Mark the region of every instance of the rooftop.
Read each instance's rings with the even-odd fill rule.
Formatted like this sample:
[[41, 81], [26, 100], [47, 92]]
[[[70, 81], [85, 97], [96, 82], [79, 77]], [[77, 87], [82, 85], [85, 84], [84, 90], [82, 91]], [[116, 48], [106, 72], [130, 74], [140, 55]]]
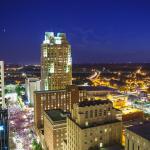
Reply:
[[67, 90], [63, 89], [61, 90], [44, 90], [38, 91], [34, 91], [34, 93], [43, 94], [45, 94], [48, 93], [46, 94], [51, 93], [56, 93], [57, 91], [57, 93], [61, 92], [65, 92]]
[[79, 103], [79, 107], [91, 106], [100, 105], [101, 104], [102, 105], [107, 104], [111, 104], [113, 103], [109, 100], [95, 100], [91, 101], [85, 100], [87, 101], [82, 101]]
[[108, 91], [118, 91], [116, 89], [105, 86], [78, 86], [79, 88], [79, 90], [94, 91], [105, 91], [103, 90]]
[[48, 117], [53, 121], [55, 122], [56, 120], [56, 122], [59, 121], [65, 121], [67, 116], [67, 114], [60, 109], [53, 109], [51, 110], [46, 110], [45, 112]]
[[140, 125], [137, 125], [127, 128], [128, 130], [133, 132], [137, 134], [138, 135], [139, 135], [144, 138], [148, 140], [150, 140], [150, 122], [146, 122]]

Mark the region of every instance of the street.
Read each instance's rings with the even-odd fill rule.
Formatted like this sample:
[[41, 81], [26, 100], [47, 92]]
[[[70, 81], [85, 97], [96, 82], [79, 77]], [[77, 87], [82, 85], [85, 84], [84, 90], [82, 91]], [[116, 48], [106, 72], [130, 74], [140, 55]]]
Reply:
[[15, 100], [13, 96], [13, 101], [11, 101], [11, 97], [10, 95], [9, 104], [9, 119], [10, 137], [10, 149], [13, 150], [31, 150], [32, 148], [32, 141], [35, 137], [35, 135], [33, 129], [33, 108], [29, 108], [28, 106], [24, 106], [23, 109], [19, 104], [17, 100], [17, 95]]

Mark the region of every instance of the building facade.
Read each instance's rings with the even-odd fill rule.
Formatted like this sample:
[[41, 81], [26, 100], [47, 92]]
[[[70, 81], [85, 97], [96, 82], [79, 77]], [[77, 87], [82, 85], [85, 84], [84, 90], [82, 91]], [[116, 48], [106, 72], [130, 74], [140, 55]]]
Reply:
[[53, 32], [46, 32], [45, 35], [45, 39], [41, 47], [41, 76], [42, 90], [56, 90], [65, 89], [66, 86], [72, 84], [72, 64], [71, 51], [71, 47], [69, 43], [66, 38], [66, 35], [63, 33], [57, 33], [56, 37]]
[[28, 100], [29, 100], [32, 105], [34, 104], [34, 91], [40, 91], [40, 80], [37, 78], [27, 78], [25, 81], [26, 92]]
[[9, 150], [9, 134], [8, 119], [8, 110], [6, 109], [0, 109], [0, 149], [3, 150]]
[[116, 117], [116, 111], [113, 107], [113, 105], [111, 101], [105, 100], [104, 101], [100, 100], [96, 100], [94, 101], [85, 101], [81, 102], [78, 104], [74, 104], [71, 116], [67, 118], [67, 139], [64, 143], [64, 150], [72, 150], [70, 149], [77, 150], [89, 150], [96, 147], [98, 148], [102, 148], [102, 147], [121, 143], [121, 135], [122, 125], [121, 121], [117, 120]]
[[126, 135], [125, 150], [149, 150], [150, 148], [150, 122], [146, 123], [144, 123], [141, 125], [132, 126], [126, 129]]
[[73, 85], [69, 85], [71, 86], [66, 86], [66, 89], [62, 90], [58, 90], [42, 91], [38, 91], [34, 92], [34, 118], [35, 128], [39, 129], [43, 127], [43, 114], [44, 110], [55, 109], [61, 109], [68, 112], [69, 110], [70, 112], [73, 107], [73, 104], [78, 103], [80, 101], [84, 100], [86, 97], [86, 93], [85, 95], [84, 91], [80, 91], [77, 86]]
[[5, 108], [6, 107], [4, 95], [4, 62], [2, 61], [0, 61], [0, 107]]
[[44, 112], [44, 137], [47, 149], [50, 150], [63, 150], [63, 140], [66, 139], [66, 131], [67, 133], [66, 124], [66, 118], [67, 114], [63, 112], [63, 111], [59, 109], [54, 109], [56, 110], [48, 110]]

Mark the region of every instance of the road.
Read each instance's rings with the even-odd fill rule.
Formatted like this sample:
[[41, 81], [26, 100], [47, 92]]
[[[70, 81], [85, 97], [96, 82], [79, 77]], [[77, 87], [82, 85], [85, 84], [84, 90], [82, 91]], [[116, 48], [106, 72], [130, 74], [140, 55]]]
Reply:
[[18, 102], [17, 101], [17, 96], [15, 100], [14, 98], [12, 102], [10, 97], [9, 104], [9, 118], [10, 136], [10, 149], [13, 150], [32, 150], [32, 140], [36, 137], [33, 131], [33, 108], [30, 108], [27, 106], [23, 108], [20, 107]]

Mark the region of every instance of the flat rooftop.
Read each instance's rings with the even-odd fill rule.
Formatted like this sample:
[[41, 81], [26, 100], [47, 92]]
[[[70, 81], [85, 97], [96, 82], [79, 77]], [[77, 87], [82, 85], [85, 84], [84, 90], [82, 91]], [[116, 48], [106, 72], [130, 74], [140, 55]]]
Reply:
[[146, 122], [140, 125], [137, 125], [127, 128], [127, 130], [131, 131], [144, 138], [148, 140], [150, 140], [150, 122]]
[[105, 86], [78, 86], [79, 88], [79, 90], [94, 91], [117, 91], [117, 89], [112, 88]]
[[139, 113], [139, 112], [143, 113], [143, 111], [139, 109], [130, 107], [126, 107], [119, 109], [122, 111], [123, 115], [131, 114], [135, 113]]
[[67, 90], [63, 89], [61, 90], [46, 90], [38, 91], [34, 91], [34, 93], [41, 94], [45, 94], [54, 93], [58, 92], [57, 93], [61, 92], [65, 92]]
[[95, 100], [91, 101], [85, 100], [87, 101], [83, 101], [79, 102], [79, 107], [91, 106], [100, 105], [101, 104], [102, 105], [111, 103], [109, 104], [111, 104], [113, 103], [109, 100]]
[[55, 122], [60, 121], [65, 121], [67, 116], [67, 113], [64, 112], [60, 109], [53, 109], [51, 110], [45, 110], [45, 113], [51, 120]]

